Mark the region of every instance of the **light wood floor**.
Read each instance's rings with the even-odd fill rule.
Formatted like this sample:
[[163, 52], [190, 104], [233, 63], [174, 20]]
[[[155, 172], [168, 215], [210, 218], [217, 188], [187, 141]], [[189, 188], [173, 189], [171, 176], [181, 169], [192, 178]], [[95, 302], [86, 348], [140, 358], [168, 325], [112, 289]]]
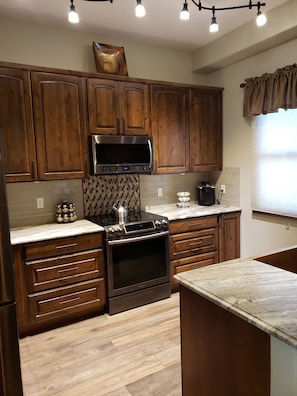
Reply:
[[48, 395], [71, 396], [99, 396], [103, 395], [116, 396], [181, 396], [180, 341], [179, 294], [175, 293], [168, 299], [111, 316], [102, 315], [67, 326], [29, 337], [20, 340], [20, 347], [22, 374], [25, 396], [44, 396]]

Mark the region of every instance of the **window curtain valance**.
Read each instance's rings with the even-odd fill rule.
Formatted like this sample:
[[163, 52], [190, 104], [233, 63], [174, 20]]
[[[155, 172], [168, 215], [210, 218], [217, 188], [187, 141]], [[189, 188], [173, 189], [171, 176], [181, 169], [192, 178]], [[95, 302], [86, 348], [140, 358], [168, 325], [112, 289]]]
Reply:
[[279, 108], [286, 109], [290, 109], [297, 108], [297, 64], [293, 64], [276, 70], [274, 73], [264, 73], [261, 77], [247, 78], [245, 81], [245, 88], [243, 106], [243, 116], [245, 117], [277, 112]]

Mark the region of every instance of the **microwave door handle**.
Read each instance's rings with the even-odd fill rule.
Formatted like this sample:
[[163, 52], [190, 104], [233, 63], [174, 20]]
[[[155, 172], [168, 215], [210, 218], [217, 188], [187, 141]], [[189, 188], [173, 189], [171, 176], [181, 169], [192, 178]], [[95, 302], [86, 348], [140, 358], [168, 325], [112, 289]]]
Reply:
[[151, 145], [152, 141], [150, 140], [148, 140], [148, 144], [150, 157], [150, 163], [149, 161], [150, 165], [150, 168], [152, 168], [153, 162], [153, 158], [152, 147], [152, 143]]

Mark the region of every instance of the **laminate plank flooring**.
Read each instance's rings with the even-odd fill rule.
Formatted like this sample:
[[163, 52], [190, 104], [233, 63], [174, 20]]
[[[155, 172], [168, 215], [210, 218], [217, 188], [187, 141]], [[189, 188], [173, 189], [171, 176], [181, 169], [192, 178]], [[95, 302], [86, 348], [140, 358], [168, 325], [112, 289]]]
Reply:
[[105, 314], [73, 324], [32, 336], [27, 337], [20, 340], [20, 350], [22, 374], [24, 392], [26, 396], [133, 396], [181, 396], [180, 331], [179, 304], [179, 293], [174, 293], [170, 298], [163, 300], [111, 316]]

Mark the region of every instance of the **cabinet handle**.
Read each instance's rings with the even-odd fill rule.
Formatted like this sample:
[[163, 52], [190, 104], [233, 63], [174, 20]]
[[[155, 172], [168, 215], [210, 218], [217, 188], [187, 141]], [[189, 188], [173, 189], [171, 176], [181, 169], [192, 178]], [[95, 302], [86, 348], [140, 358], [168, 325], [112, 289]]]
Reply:
[[189, 228], [200, 227], [202, 226], [202, 223], [196, 223], [192, 224], [189, 224]]
[[70, 271], [77, 270], [78, 269], [77, 265], [76, 267], [70, 267], [72, 268], [58, 270], [58, 273], [62, 273]]
[[75, 297], [77, 298], [73, 298], [65, 301], [60, 301], [60, 305], [65, 304], [67, 304], [75, 301], [80, 300], [80, 297]]
[[73, 247], [77, 246], [77, 243], [69, 243], [71, 244], [63, 245], [56, 246], [56, 249], [61, 249]]
[[193, 243], [189, 243], [189, 246], [192, 247], [193, 245], [193, 247], [197, 245], [201, 245], [202, 241], [200, 240], [197, 242]]

